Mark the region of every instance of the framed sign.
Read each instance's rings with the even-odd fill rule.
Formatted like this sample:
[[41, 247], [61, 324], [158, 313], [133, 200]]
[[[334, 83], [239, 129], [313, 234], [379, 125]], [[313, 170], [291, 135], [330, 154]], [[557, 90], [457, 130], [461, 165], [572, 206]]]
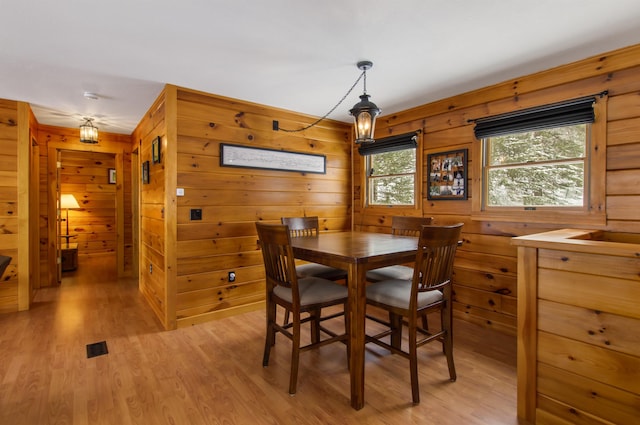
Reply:
[[116, 169], [114, 168], [109, 168], [108, 171], [108, 183], [111, 184], [115, 184], [116, 182]]
[[142, 164], [142, 183], [145, 184], [149, 184], [150, 180], [149, 169], [150, 164], [149, 161], [144, 161]]
[[427, 162], [428, 172], [428, 191], [427, 198], [431, 200], [466, 200], [468, 195], [467, 184], [467, 165], [468, 149], [462, 149], [458, 150], [428, 154]]
[[272, 149], [251, 147], [227, 144], [220, 144], [220, 166], [251, 168], [257, 168], [284, 171], [288, 171], [309, 173], [326, 174], [326, 157], [322, 155], [303, 153], [284, 151]]
[[162, 162], [161, 161], [161, 137], [159, 136], [152, 141], [152, 161], [154, 164]]

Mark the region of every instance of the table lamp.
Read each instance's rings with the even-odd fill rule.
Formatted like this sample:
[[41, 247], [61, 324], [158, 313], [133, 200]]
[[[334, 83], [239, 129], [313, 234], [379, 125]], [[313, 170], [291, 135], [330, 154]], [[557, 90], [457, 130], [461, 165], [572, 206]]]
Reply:
[[64, 208], [66, 211], [66, 230], [67, 244], [68, 242], [68, 238], [70, 237], [69, 232], [68, 209], [76, 209], [80, 208], [79, 204], [73, 194], [62, 194], [60, 200], [60, 208]]

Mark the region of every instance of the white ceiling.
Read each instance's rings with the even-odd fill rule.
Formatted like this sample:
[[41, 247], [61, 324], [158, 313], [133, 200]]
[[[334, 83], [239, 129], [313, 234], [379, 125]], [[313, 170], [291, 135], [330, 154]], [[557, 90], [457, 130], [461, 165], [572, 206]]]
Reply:
[[[358, 60], [369, 59], [375, 64], [367, 74], [367, 91], [384, 115], [640, 42], [640, 0], [395, 0], [149, 0], [0, 0], [0, 98], [30, 102], [39, 123], [68, 127], [80, 126], [83, 117], [94, 117], [101, 131], [130, 134], [166, 83], [322, 117], [338, 102], [359, 76]], [[348, 110], [360, 99], [362, 82], [329, 118], [349, 122]], [[92, 101], [82, 97], [85, 91], [96, 93], [101, 99]]]

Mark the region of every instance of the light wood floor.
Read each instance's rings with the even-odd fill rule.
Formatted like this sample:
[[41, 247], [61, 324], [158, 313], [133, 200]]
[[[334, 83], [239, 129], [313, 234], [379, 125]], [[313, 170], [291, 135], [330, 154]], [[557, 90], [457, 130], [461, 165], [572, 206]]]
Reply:
[[[352, 410], [349, 403], [349, 382], [344, 344], [334, 344], [302, 354], [297, 395], [288, 396], [290, 342], [279, 335], [268, 368], [262, 368], [264, 312], [259, 311], [174, 331], [164, 331], [139, 293], [134, 279], [113, 279], [111, 259], [107, 257], [88, 258], [80, 257], [78, 271], [65, 275], [60, 288], [40, 290], [31, 311], [0, 316], [0, 424], [178, 424], [448, 424], [483, 425], [516, 424], [516, 340], [460, 321], [455, 322], [455, 358], [458, 375], [457, 383], [449, 383], [445, 360], [437, 343], [421, 348], [420, 381], [422, 403], [412, 406], [407, 360], [375, 348], [368, 349], [366, 361], [365, 407], [359, 411]], [[109, 354], [87, 359], [86, 344], [107, 341]]]

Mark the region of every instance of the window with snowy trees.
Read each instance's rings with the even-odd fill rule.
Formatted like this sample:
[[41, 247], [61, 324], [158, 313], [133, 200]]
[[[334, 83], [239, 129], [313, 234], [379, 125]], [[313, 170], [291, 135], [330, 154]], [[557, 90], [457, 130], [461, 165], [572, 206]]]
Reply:
[[585, 200], [585, 184], [586, 156], [589, 137], [589, 125], [581, 124], [492, 137], [484, 139], [484, 150], [485, 154], [484, 169], [486, 197], [486, 206], [491, 207], [512, 207], [516, 206], [529, 207], [547, 206], [564, 207], [583, 207]]

